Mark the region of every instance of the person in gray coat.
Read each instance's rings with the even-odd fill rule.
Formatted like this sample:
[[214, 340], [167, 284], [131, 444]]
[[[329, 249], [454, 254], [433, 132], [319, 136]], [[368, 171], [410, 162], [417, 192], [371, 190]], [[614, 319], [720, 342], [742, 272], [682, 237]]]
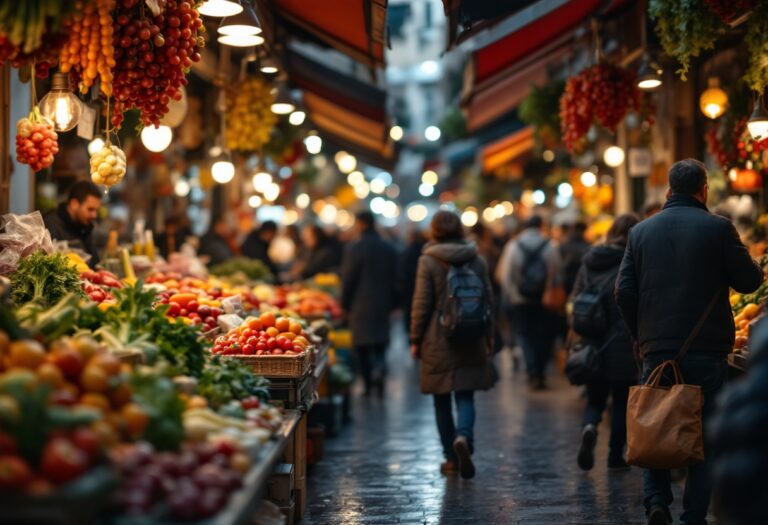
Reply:
[[355, 227], [360, 238], [346, 247], [342, 265], [342, 306], [347, 314], [352, 333], [354, 349], [358, 358], [365, 389], [365, 395], [369, 396], [375, 386], [379, 397], [383, 397], [386, 372], [385, 359], [385, 352], [389, 342], [390, 330], [390, 314], [396, 305], [397, 273], [397, 254], [393, 246], [379, 235], [375, 228], [375, 221], [371, 212], [361, 212], [356, 217]]
[[[448, 338], [439, 321], [439, 310], [446, 300], [447, 286], [447, 275], [451, 265], [457, 266], [466, 265], [483, 281], [489, 308], [493, 295], [487, 265], [478, 254], [476, 245], [465, 240], [462, 225], [458, 215], [443, 210], [434, 216], [431, 225], [431, 242], [426, 245], [419, 260], [411, 316], [411, 351], [413, 358], [421, 360], [420, 373], [421, 393], [433, 395], [437, 424], [446, 461], [441, 466], [441, 472], [445, 474], [460, 472], [463, 478], [472, 478], [475, 469], [471, 459], [475, 415], [473, 391], [490, 389], [493, 385], [494, 375], [490, 360], [494, 330], [492, 317], [487, 324], [485, 336], [477, 339], [458, 342]], [[455, 423], [452, 410], [452, 395], [457, 406], [458, 418]]]

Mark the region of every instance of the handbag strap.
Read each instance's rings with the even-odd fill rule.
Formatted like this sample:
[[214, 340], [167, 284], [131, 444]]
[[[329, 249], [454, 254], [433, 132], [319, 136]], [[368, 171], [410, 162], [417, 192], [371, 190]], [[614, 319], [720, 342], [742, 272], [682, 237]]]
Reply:
[[674, 359], [674, 361], [679, 363], [684, 357], [692, 345], [716, 303], [718, 298], [719, 293], [717, 291], [709, 303], [706, 309], [701, 316], [681, 348], [680, 351]]

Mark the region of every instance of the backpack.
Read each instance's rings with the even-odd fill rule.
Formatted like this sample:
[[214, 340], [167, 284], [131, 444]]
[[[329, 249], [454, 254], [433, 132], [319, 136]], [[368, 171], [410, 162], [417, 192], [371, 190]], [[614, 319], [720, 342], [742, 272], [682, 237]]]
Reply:
[[469, 264], [459, 265], [448, 264], [442, 261], [438, 260], [447, 269], [444, 301], [438, 318], [439, 323], [448, 339], [475, 339], [484, 336], [490, 320], [490, 307], [483, 280], [471, 269]]
[[542, 253], [550, 243], [545, 240], [537, 247], [533, 249], [527, 248], [522, 244], [518, 245], [523, 254], [522, 264], [518, 289], [520, 293], [526, 300], [540, 302], [546, 289], [549, 272], [548, 265]]
[[571, 327], [575, 333], [582, 337], [590, 339], [601, 339], [607, 332], [610, 327], [604, 297], [606, 285], [614, 282], [618, 271], [609, 273], [607, 278], [590, 281], [589, 272], [585, 270], [584, 277], [584, 288], [574, 298], [572, 306]]

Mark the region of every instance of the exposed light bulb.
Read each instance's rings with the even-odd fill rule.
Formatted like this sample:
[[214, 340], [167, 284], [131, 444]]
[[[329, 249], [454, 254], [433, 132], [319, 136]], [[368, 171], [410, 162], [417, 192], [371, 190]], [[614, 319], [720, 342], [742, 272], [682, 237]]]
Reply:
[[621, 147], [617, 146], [610, 146], [604, 151], [603, 159], [606, 165], [610, 167], [615, 168], [620, 166], [624, 163], [625, 157], [625, 152]]
[[82, 102], [72, 92], [70, 87], [69, 74], [57, 73], [53, 74], [51, 90], [40, 100], [39, 107], [42, 114], [52, 121], [55, 131], [61, 132], [71, 130], [78, 124], [83, 108]]
[[290, 124], [296, 126], [300, 126], [304, 122], [306, 117], [306, 113], [300, 110], [296, 110], [291, 113], [288, 120]]
[[215, 162], [214, 162], [211, 168], [212, 177], [217, 183], [224, 184], [229, 183], [234, 178], [235, 170], [234, 164], [228, 160], [220, 160]]
[[102, 150], [106, 142], [100, 137], [96, 137], [90, 141], [87, 147], [89, 155], [93, 155], [98, 152]]
[[143, 144], [149, 151], [156, 152], [161, 152], [168, 148], [172, 140], [173, 135], [172, 130], [169, 126], [161, 125], [157, 127], [153, 126], [145, 126], [141, 133], [141, 139]]
[[427, 140], [433, 142], [439, 140], [441, 136], [441, 131], [439, 127], [432, 125], [434, 126], [428, 126], [425, 130], [424, 135]]
[[313, 154], [318, 154], [322, 149], [322, 138], [316, 135], [311, 135], [304, 138], [304, 143], [308, 153]]
[[401, 126], [395, 125], [390, 130], [389, 134], [391, 139], [395, 141], [399, 141], [403, 138], [404, 134], [404, 130]]

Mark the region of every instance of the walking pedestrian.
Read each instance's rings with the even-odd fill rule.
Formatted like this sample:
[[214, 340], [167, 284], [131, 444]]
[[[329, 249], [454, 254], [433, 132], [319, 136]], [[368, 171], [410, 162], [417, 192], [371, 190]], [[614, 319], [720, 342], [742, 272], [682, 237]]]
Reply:
[[371, 212], [361, 212], [356, 217], [355, 228], [359, 238], [346, 247], [342, 265], [342, 306], [347, 313], [352, 333], [353, 345], [358, 358], [366, 396], [375, 388], [379, 397], [383, 397], [386, 374], [385, 352], [389, 342], [390, 332], [390, 314], [396, 305], [397, 263], [397, 255], [395, 249], [379, 235], [375, 228], [375, 219]]
[[586, 384], [587, 404], [584, 411], [581, 441], [578, 456], [578, 466], [584, 470], [591, 470], [594, 465], [594, 450], [598, 434], [597, 430], [610, 397], [612, 401], [608, 464], [610, 470], [629, 468], [624, 458], [624, 448], [626, 444], [626, 413], [629, 387], [638, 383], [638, 372], [630, 333], [622, 319], [613, 293], [617, 277], [631, 229], [640, 221], [635, 214], [625, 214], [616, 218], [607, 235], [605, 243], [593, 247], [584, 257], [584, 262], [576, 277], [571, 297], [571, 303], [578, 299], [582, 292], [597, 297], [597, 310], [593, 310], [592, 314], [601, 318], [606, 329], [601, 335], [586, 339], [597, 348], [600, 356], [600, 365], [597, 376]]
[[537, 389], [546, 389], [545, 373], [550, 359], [557, 334], [558, 320], [557, 314], [546, 307], [542, 302], [546, 291], [560, 285], [562, 279], [561, 260], [558, 249], [543, 233], [543, 219], [539, 216], [533, 216], [526, 223], [522, 233], [506, 245], [497, 269], [497, 280], [501, 285], [506, 300], [510, 306], [510, 321], [522, 347], [530, 386]]
[[585, 238], [587, 227], [586, 223], [582, 220], [578, 220], [569, 225], [564, 226], [564, 238], [560, 246], [560, 255], [562, 260], [563, 274], [563, 287], [567, 296], [570, 296], [573, 290], [579, 270], [582, 266], [582, 259], [590, 249], [591, 245]]
[[411, 308], [416, 282], [416, 277], [419, 259], [426, 242], [425, 234], [419, 228], [414, 228], [408, 232], [408, 238], [406, 247], [400, 257], [400, 264], [399, 277], [401, 281], [399, 286], [402, 305], [404, 322], [406, 331], [410, 332], [411, 316]]
[[[668, 199], [662, 211], [633, 228], [621, 267], [616, 289], [616, 298], [622, 315], [639, 346], [643, 359], [643, 381], [661, 362], [674, 358], [707, 310], [708, 303], [713, 306], [700, 331], [679, 364], [685, 383], [701, 386], [704, 400], [702, 414], [705, 433], [715, 406], [715, 398], [725, 383], [727, 371], [726, 357], [733, 347], [735, 331], [729, 299], [729, 286], [742, 294], [757, 290], [763, 278], [761, 268], [753, 261], [731, 222], [708, 212], [706, 205], [708, 191], [706, 167], [698, 160], [688, 159], [675, 163], [670, 170]], [[711, 490], [710, 461], [706, 460], [689, 467], [683, 500], [682, 522], [687, 525], [705, 525]], [[672, 522], [669, 507], [673, 500], [669, 470], [644, 470], [644, 501], [649, 525], [666, 525]]]
[[338, 272], [341, 261], [337, 256], [337, 252], [332, 245], [331, 240], [324, 230], [319, 225], [308, 225], [302, 231], [302, 239], [307, 250], [304, 264], [298, 277], [305, 279], [311, 278], [320, 273], [325, 273]]
[[234, 255], [231, 245], [232, 229], [227, 217], [223, 216], [217, 216], [212, 219], [210, 228], [208, 232], [200, 238], [199, 254], [208, 257], [208, 265], [213, 266], [222, 263], [232, 258]]
[[[416, 286], [413, 299], [411, 329], [411, 351], [413, 358], [421, 360], [420, 373], [421, 393], [433, 395], [437, 425], [445, 458], [439, 469], [444, 474], [460, 473], [465, 480], [474, 476], [475, 468], [471, 458], [474, 448], [474, 424], [475, 420], [474, 391], [491, 389], [494, 378], [490, 358], [492, 351], [493, 323], [491, 313], [492, 290], [486, 262], [478, 255], [476, 244], [465, 241], [461, 221], [456, 214], [441, 210], [433, 218], [431, 224], [431, 241], [425, 247], [418, 263]], [[458, 282], [464, 295], [459, 300], [453, 293]], [[454, 422], [453, 407], [455, 401], [458, 417]], [[469, 322], [473, 315], [477, 315], [476, 322]], [[471, 334], [469, 326], [475, 327]]]

